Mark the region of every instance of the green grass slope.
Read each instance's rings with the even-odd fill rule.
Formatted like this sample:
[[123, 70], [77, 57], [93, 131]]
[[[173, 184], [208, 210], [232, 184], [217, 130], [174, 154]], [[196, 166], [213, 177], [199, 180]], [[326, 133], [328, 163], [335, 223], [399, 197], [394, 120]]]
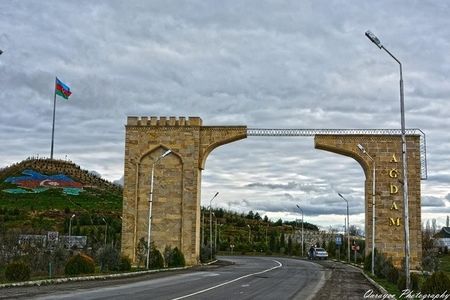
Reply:
[[[74, 163], [68, 161], [44, 159], [29, 159], [0, 170], [0, 227], [7, 229], [17, 229], [23, 232], [34, 232], [41, 230], [60, 230], [65, 227], [68, 219], [74, 212], [77, 216], [84, 215], [105, 217], [120, 216], [122, 209], [122, 188], [82, 169]], [[32, 170], [45, 175], [65, 174], [75, 181], [80, 183], [84, 186], [78, 195], [72, 195], [64, 193], [62, 188], [51, 188], [39, 193], [8, 193], [3, 190], [19, 188], [16, 184], [5, 182], [6, 178], [21, 176], [24, 170]]]

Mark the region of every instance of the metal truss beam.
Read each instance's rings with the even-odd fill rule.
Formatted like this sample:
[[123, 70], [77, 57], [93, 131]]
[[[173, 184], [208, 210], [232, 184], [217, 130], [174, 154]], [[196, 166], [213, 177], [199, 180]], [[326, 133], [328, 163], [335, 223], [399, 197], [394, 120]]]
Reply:
[[[282, 137], [295, 137], [304, 136], [327, 135], [397, 135], [401, 135], [401, 129], [279, 129], [257, 128], [247, 128], [247, 136], [251, 136]], [[427, 177], [426, 143], [426, 137], [424, 132], [419, 129], [406, 129], [406, 135], [420, 135], [420, 148], [421, 170], [421, 179], [426, 181]]]

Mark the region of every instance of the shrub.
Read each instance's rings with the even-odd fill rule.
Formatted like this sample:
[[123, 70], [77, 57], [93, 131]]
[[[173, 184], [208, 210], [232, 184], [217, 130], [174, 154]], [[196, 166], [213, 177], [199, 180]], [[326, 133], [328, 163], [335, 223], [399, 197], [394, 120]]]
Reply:
[[184, 267], [185, 265], [185, 259], [183, 254], [176, 246], [171, 252], [171, 254], [168, 261], [168, 266], [171, 267]]
[[399, 277], [397, 283], [397, 287], [399, 291], [404, 291], [402, 290], [406, 289], [406, 278], [404, 274], [405, 273], [401, 273], [400, 275], [399, 273]]
[[410, 277], [411, 285], [411, 289], [415, 291], [419, 291], [420, 279], [420, 275], [416, 273], [411, 273]]
[[130, 271], [131, 269], [131, 260], [130, 258], [126, 256], [122, 256], [120, 260], [119, 270], [122, 271]]
[[375, 257], [375, 261], [374, 272], [376, 276], [381, 278], [385, 278], [385, 273], [384, 275], [383, 269], [386, 263], [386, 260], [383, 254], [381, 253], [377, 253], [377, 254]]
[[394, 266], [390, 257], [389, 259], [385, 259], [385, 263], [382, 269], [382, 272], [385, 278], [390, 282], [396, 285], [399, 277], [399, 273], [397, 269]]
[[211, 255], [211, 248], [208, 246], [202, 246], [201, 248], [200, 259], [202, 263], [204, 263], [210, 261]]
[[433, 253], [429, 253], [428, 255], [423, 258], [422, 263], [422, 268], [427, 271], [434, 272], [438, 270], [439, 266], [439, 259], [437, 255]]
[[62, 246], [58, 246], [52, 254], [52, 260], [54, 264], [53, 266], [54, 272], [54, 274], [62, 274], [64, 271], [65, 263], [67, 260], [69, 253]]
[[21, 261], [17, 261], [11, 263], [6, 266], [5, 273], [5, 278], [9, 281], [26, 281], [30, 279], [31, 270], [30, 269], [28, 265]]
[[450, 280], [446, 275], [444, 272], [441, 271], [433, 273], [430, 277], [427, 278], [422, 287], [421, 292], [424, 294], [434, 294], [443, 293], [449, 289], [450, 285]]
[[120, 254], [118, 250], [112, 246], [111, 245], [107, 245], [104, 247], [99, 249], [98, 254], [98, 260], [101, 266], [101, 271], [115, 271], [119, 270], [120, 260]]
[[[417, 273], [412, 273], [411, 272], [410, 277], [411, 290], [418, 291], [419, 291], [419, 287], [420, 277]], [[397, 287], [400, 291], [404, 291], [402, 290], [406, 289], [406, 278], [403, 272], [399, 274], [399, 277], [397, 283]]]
[[393, 265], [389, 266], [386, 275], [387, 280], [394, 284], [397, 284], [399, 276], [399, 272]]
[[183, 254], [176, 246], [173, 250], [170, 246], [166, 246], [164, 252], [164, 257], [165, 263], [167, 267], [181, 267], [185, 266], [185, 259]]
[[159, 250], [155, 247], [154, 243], [152, 241], [150, 248], [150, 255], [149, 268], [154, 269], [164, 268], [164, 260], [162, 255]]
[[[392, 258], [386, 258], [384, 254], [380, 253], [379, 254], [375, 248], [375, 259], [374, 272], [376, 276], [382, 278], [386, 278], [390, 283], [397, 284], [399, 277], [399, 270], [396, 269], [392, 262]], [[364, 264], [364, 269], [367, 271], [371, 270], [371, 253], [365, 257]]]
[[[371, 252], [365, 257], [364, 262], [364, 270], [367, 271], [371, 271], [372, 265], [372, 252]], [[377, 251], [375, 248], [375, 256], [377, 256]]]
[[81, 253], [71, 257], [66, 264], [65, 269], [65, 275], [69, 275], [90, 274], [95, 272], [95, 264], [93, 259], [87, 255]]

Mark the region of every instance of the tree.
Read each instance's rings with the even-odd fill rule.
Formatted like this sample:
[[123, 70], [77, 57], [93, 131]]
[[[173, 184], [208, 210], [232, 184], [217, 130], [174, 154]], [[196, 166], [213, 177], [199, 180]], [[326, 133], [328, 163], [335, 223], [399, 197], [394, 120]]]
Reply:
[[328, 244], [326, 249], [330, 257], [334, 257], [335, 256], [336, 248], [336, 244], [335, 240], [331, 239], [333, 240], [328, 241]]
[[362, 234], [362, 233], [361, 229], [354, 225], [351, 225], [349, 228], [349, 234], [352, 236], [361, 236]]
[[336, 228], [330, 225], [328, 231], [330, 234], [335, 234], [339, 232], [338, 228]]
[[269, 244], [269, 249], [273, 252], [277, 252], [276, 243], [276, 237], [274, 232], [273, 231], [270, 233]]
[[426, 224], [426, 228], [422, 229], [422, 249], [424, 254], [428, 254], [427, 253], [432, 251], [434, 247], [433, 235], [432, 231], [430, 227], [429, 220], [428, 220]]
[[434, 271], [438, 269], [439, 263], [439, 259], [437, 254], [434, 250], [433, 230], [431, 228], [429, 220], [427, 220], [426, 227], [422, 229], [422, 265], [423, 269], [429, 271]]
[[286, 247], [285, 236], [284, 232], [282, 232], [280, 237], [279, 248], [280, 246], [280, 251], [283, 251], [283, 253]]
[[293, 249], [293, 245], [291, 236], [289, 234], [288, 240], [287, 249], [286, 251], [288, 255], [292, 255]]
[[147, 256], [147, 252], [148, 246], [147, 248], [147, 243], [144, 238], [143, 236], [139, 241], [137, 246], [136, 249], [136, 255], [138, 268], [139, 268], [145, 264]]
[[265, 214], [263, 221], [267, 223], [269, 222], [268, 216], [266, 215]]
[[249, 212], [246, 217], [248, 219], [254, 219], [254, 215], [253, 211], [249, 211]]

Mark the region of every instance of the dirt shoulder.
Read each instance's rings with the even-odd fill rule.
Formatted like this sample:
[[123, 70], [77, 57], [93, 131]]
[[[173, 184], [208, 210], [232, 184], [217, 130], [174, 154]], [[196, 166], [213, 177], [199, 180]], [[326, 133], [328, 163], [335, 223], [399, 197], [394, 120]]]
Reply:
[[370, 294], [381, 294], [375, 286], [369, 282], [359, 269], [342, 263], [331, 261], [317, 261], [317, 263], [323, 266], [330, 271], [331, 271], [329, 277], [326, 282], [313, 299], [315, 300], [328, 299], [364, 299], [364, 296]]

